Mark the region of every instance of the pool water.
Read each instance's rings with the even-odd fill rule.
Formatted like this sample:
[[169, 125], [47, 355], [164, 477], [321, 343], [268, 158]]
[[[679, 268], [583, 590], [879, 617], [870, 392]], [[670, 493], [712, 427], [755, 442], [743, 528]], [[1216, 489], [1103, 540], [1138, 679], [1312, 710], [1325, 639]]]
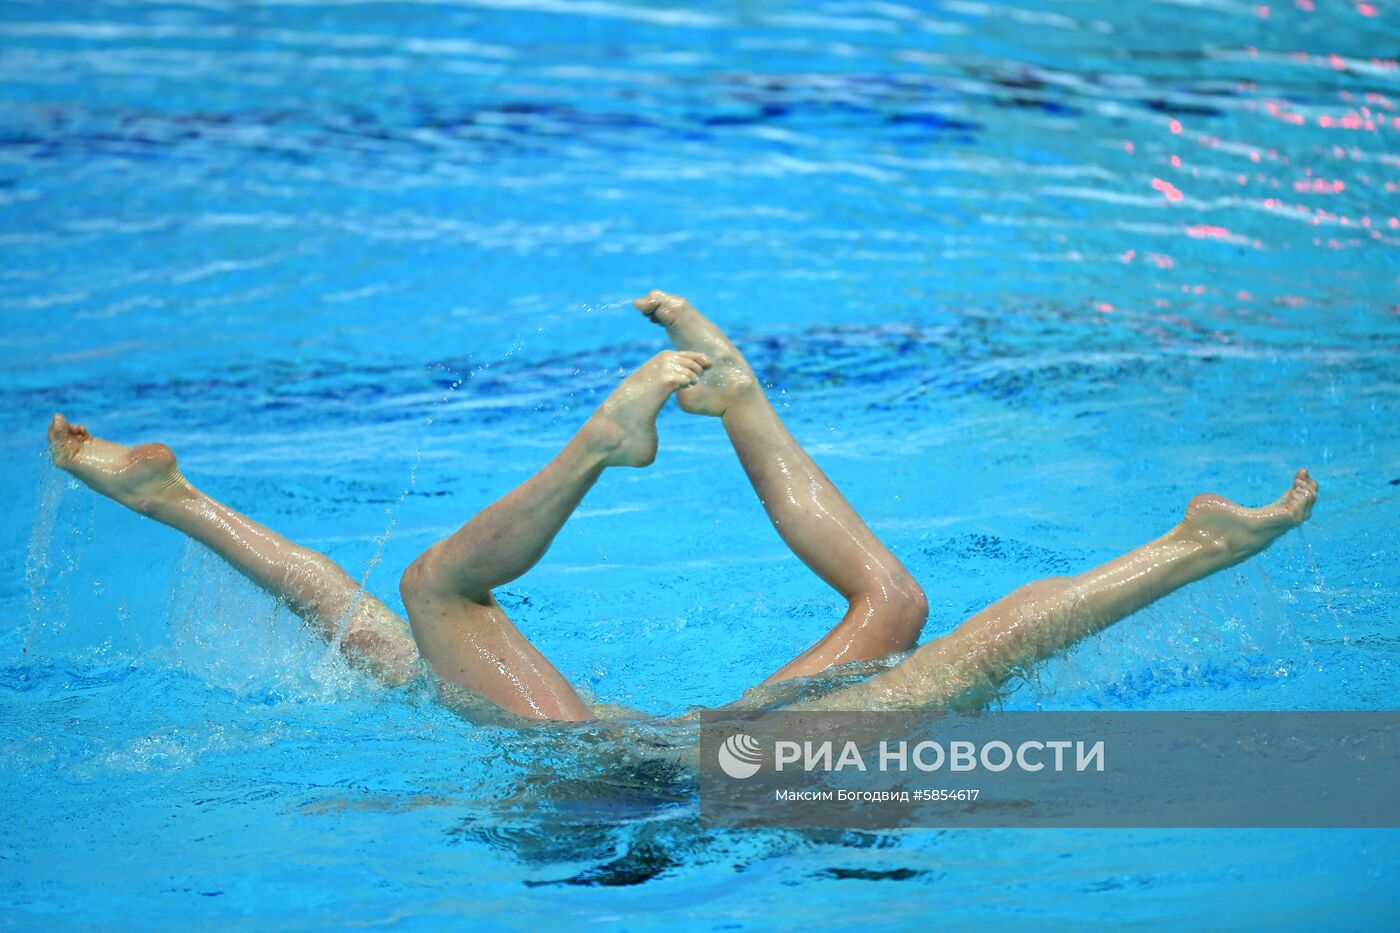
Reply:
[[[0, 4], [0, 435], [6, 540], [1, 550], [0, 925], [285, 928], [348, 924], [749, 928], [1000, 923], [1393, 928], [1400, 838], [1394, 831], [1101, 831], [709, 832], [698, 827], [693, 784], [663, 768], [639, 768], [600, 805], [562, 806], [572, 782], [595, 776], [596, 733], [473, 727], [442, 708], [425, 682], [386, 692], [355, 677], [288, 614], [199, 547], [78, 487], [46, 464], [42, 428], [55, 409], [116, 440], [169, 442], [198, 486], [346, 567], [392, 605], [407, 561], [544, 463], [620, 376], [664, 345], [625, 300], [657, 286], [685, 294], [737, 337], [795, 432], [928, 590], [931, 638], [1023, 581], [1083, 569], [1161, 533], [1201, 489], [1262, 504], [1306, 464], [1323, 487], [1313, 522], [1256, 560], [1178, 593], [1047, 665], [1006, 697], [1007, 709], [1396, 709], [1397, 690], [1400, 283], [1400, 7], [1376, 2], [725, 2], [710, 4], [464, 0], [443, 3], [110, 1]], [[529, 636], [587, 696], [668, 714], [732, 700], [826, 631], [841, 605], [784, 547], [765, 519], [717, 423], [666, 410], [654, 467], [607, 474], [542, 565], [498, 595]]]

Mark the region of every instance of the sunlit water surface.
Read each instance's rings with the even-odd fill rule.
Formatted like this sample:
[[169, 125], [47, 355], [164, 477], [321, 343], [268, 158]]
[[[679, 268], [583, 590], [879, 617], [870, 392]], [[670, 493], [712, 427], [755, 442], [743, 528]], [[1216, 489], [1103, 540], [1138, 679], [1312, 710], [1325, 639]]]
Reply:
[[[1006, 699], [1012, 709], [1396, 709], [1400, 218], [1400, 34], [1394, 2], [883, 2], [659, 4], [485, 0], [414, 4], [113, 2], [0, 5], [0, 419], [7, 542], [1, 548], [0, 925], [301, 926], [336, 923], [695, 926], [915, 925], [1102, 918], [1138, 925], [1193, 914], [1210, 925], [1384, 926], [1396, 920], [1397, 835], [1385, 831], [706, 833], [686, 775], [641, 767], [590, 805], [567, 802], [607, 735], [471, 727], [436, 704], [426, 683], [389, 693], [360, 681], [274, 604], [200, 548], [75, 486], [45, 465], [41, 429], [56, 409], [119, 441], [169, 441], [199, 486], [346, 566], [395, 607], [398, 572], [419, 551], [544, 463], [621, 375], [663, 345], [623, 300], [657, 285], [686, 294], [736, 334], [797, 434], [928, 589], [931, 637], [1023, 581], [1087, 567], [1169, 528], [1192, 493], [1209, 488], [1255, 504], [1275, 497], [1297, 465], [1311, 466], [1324, 491], [1312, 524], [1259, 559], [1178, 594], [1047, 666]], [[588, 696], [668, 714], [732, 699], [822, 634], [841, 604], [787, 552], [764, 518], [718, 425], [667, 410], [653, 468], [606, 475], [544, 563], [500, 595], [527, 633]]]

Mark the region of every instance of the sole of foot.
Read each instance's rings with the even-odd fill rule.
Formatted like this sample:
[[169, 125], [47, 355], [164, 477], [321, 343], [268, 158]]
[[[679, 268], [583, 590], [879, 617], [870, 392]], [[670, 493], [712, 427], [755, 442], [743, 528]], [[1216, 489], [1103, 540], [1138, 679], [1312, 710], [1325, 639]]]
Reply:
[[685, 298], [653, 289], [648, 295], [633, 302], [640, 312], [654, 323], [664, 327], [678, 350], [706, 353], [713, 363], [698, 384], [679, 393], [678, 400], [683, 410], [693, 414], [722, 416], [731, 405], [756, 392], [759, 385], [748, 363], [735, 346], [717, 326], [693, 307]]
[[70, 424], [62, 414], [54, 414], [48, 428], [48, 439], [54, 464], [96, 491], [138, 512], [148, 513], [193, 491], [180, 472], [173, 452], [164, 444], [152, 443], [129, 447], [92, 436], [82, 424]]
[[1228, 564], [1237, 563], [1264, 550], [1275, 540], [1310, 517], [1318, 492], [1318, 484], [1304, 468], [1298, 470], [1289, 489], [1271, 505], [1259, 508], [1247, 508], [1221, 496], [1210, 494], [1198, 495], [1191, 500], [1181, 527], [1186, 535], [1209, 546], [1223, 557]]
[[602, 404], [589, 423], [591, 440], [601, 452], [604, 466], [646, 467], [654, 461], [659, 447], [655, 422], [659, 411], [671, 395], [696, 385], [711, 364], [707, 354], [695, 351], [662, 351], [625, 379]]

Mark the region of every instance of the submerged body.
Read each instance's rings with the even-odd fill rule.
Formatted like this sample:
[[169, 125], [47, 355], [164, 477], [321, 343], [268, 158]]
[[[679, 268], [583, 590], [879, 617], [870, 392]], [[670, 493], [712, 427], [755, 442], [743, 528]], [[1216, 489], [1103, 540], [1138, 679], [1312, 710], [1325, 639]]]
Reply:
[[[202, 542], [310, 623], [359, 667], [390, 686], [408, 682], [426, 661], [463, 710], [475, 715], [504, 711], [526, 719], [580, 721], [616, 714], [616, 708], [590, 706], [509, 619], [491, 591], [519, 577], [543, 557], [558, 532], [605, 469], [647, 467], [657, 454], [656, 415], [673, 394], [686, 412], [719, 418], [775, 530], [799, 558], [847, 601], [847, 611], [822, 639], [768, 676], [764, 685], [817, 674], [838, 665], [879, 659], [915, 648], [927, 616], [927, 602], [917, 582], [786, 429], [739, 350], [716, 326], [682, 298], [655, 291], [634, 303], [648, 319], [664, 328], [675, 347], [652, 358], [617, 387], [556, 457], [538, 473], [419, 556], [402, 575], [401, 587], [407, 622], [366, 591], [328, 557], [294, 543], [196, 489], [184, 478], [169, 447], [157, 443], [128, 448], [96, 437], [56, 414], [48, 430], [54, 462], [97, 491]], [[1250, 510], [1213, 494], [1193, 498], [1181, 523], [1163, 536], [1078, 576], [1041, 579], [1015, 590], [869, 680], [802, 704], [806, 708], [863, 709], [984, 706], [1016, 670], [1043, 659], [1129, 615], [1172, 590], [1251, 557], [1310, 516], [1318, 485], [1301, 469], [1284, 495], [1270, 506]]]

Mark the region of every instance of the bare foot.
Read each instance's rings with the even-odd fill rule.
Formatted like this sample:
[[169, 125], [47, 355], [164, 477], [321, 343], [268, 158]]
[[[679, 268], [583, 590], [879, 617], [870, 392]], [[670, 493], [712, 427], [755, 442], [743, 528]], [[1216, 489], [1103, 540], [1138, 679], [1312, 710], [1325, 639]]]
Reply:
[[49, 445], [55, 466], [68, 472], [96, 491], [142, 514], [149, 514], [163, 505], [193, 493], [193, 489], [180, 473], [173, 452], [164, 444], [153, 443], [128, 447], [92, 436], [82, 424], [69, 424], [62, 414], [55, 414], [48, 428]]
[[653, 289], [646, 297], [633, 301], [634, 305], [651, 321], [665, 327], [677, 349], [698, 351], [708, 355], [713, 364], [696, 385], [678, 393], [678, 401], [685, 411], [695, 414], [722, 416], [729, 406], [738, 400], [757, 391], [758, 383], [746, 360], [720, 329], [681, 297]]
[[629, 376], [609, 395], [589, 422], [591, 438], [604, 452], [604, 465], [647, 467], [654, 461], [658, 445], [655, 418], [670, 395], [697, 383], [710, 362], [705, 353], [689, 351], [662, 351]]
[[1203, 542], [1219, 553], [1227, 566], [1240, 562], [1262, 551], [1280, 536], [1308, 519], [1316, 500], [1318, 485], [1304, 468], [1297, 471], [1291, 488], [1273, 504], [1262, 508], [1246, 508], [1220, 496], [1209, 494], [1198, 495], [1191, 500], [1184, 520], [1178, 530], [1190, 538]]

